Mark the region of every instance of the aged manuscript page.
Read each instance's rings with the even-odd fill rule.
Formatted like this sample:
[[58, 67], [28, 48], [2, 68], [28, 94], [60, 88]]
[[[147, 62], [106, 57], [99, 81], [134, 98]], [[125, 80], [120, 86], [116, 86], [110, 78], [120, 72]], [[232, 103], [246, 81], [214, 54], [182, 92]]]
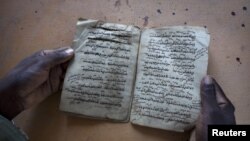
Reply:
[[109, 119], [120, 121], [129, 121], [132, 98], [135, 77], [137, 57], [138, 47], [139, 47], [140, 31], [138, 27], [128, 25], [105, 23], [95, 20], [82, 20], [77, 23], [77, 30], [73, 45], [75, 51], [75, 55], [69, 66], [66, 74], [61, 98], [60, 109], [67, 112], [76, 113], [82, 115], [96, 118]]
[[178, 26], [173, 27], [166, 27], [154, 29], [148, 29], [142, 32], [139, 55], [135, 88], [131, 114], [131, 121], [132, 123], [155, 128], [178, 131], [183, 131], [192, 127], [197, 119], [200, 109], [200, 82], [203, 76], [206, 75], [208, 59], [208, 46], [210, 37], [206, 29], [198, 27]]

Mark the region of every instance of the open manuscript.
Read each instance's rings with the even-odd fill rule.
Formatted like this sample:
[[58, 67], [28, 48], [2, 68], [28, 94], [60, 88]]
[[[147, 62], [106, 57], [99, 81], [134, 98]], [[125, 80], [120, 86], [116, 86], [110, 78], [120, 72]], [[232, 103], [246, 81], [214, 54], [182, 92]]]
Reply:
[[65, 78], [61, 99], [60, 110], [92, 118], [109, 119], [122, 122], [130, 121], [134, 124], [167, 130], [180, 131], [188, 130], [195, 124], [200, 110], [200, 82], [203, 76], [206, 75], [208, 60], [208, 48], [210, 36], [205, 28], [199, 27], [181, 26], [165, 27], [141, 30], [137, 26], [108, 23], [96, 20], [79, 20], [77, 23], [77, 29], [75, 38], [73, 44], [75, 55], [68, 68]]

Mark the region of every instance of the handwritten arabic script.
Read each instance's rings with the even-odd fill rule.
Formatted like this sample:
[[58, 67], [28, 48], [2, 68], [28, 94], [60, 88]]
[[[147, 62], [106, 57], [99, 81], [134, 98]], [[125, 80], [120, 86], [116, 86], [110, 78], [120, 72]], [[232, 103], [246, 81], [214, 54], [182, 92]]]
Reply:
[[[132, 98], [131, 94], [132, 90], [135, 72], [137, 52], [139, 44], [139, 35], [140, 33], [138, 29], [132, 26], [102, 23], [97, 23], [96, 27], [89, 27], [82, 32], [78, 45], [75, 51], [75, 58], [68, 71], [69, 73], [66, 75], [65, 86], [62, 92], [66, 94], [64, 98], [67, 103], [68, 107], [76, 108], [78, 113], [85, 114], [91, 116], [121, 120], [127, 119], [129, 114]], [[81, 108], [81, 110], [77, 109]]]
[[[182, 29], [184, 30], [167, 28], [168, 29], [157, 30], [149, 29], [142, 33], [142, 38], [139, 62], [135, 92], [131, 117], [131, 121], [138, 124], [161, 128], [171, 128], [177, 130], [181, 130], [180, 127], [189, 126], [196, 118], [200, 108], [199, 103], [199, 88], [200, 75], [206, 73], [205, 71], [200, 74], [198, 73], [200, 68], [199, 59], [201, 57], [205, 58], [206, 62], [202, 66], [206, 68], [207, 46], [201, 46], [201, 44], [197, 42], [197, 33], [191, 29]], [[201, 52], [200, 50], [206, 50]]]

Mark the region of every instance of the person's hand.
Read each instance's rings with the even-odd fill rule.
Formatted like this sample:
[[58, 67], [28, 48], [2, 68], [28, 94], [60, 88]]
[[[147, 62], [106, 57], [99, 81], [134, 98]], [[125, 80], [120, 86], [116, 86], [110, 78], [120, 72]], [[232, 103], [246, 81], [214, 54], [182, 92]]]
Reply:
[[0, 81], [0, 114], [8, 119], [12, 119], [21, 112], [26, 109], [41, 102], [42, 101], [51, 94], [58, 91], [61, 86], [64, 76], [66, 68], [67, 62], [69, 60], [73, 57], [74, 52], [72, 48], [66, 47], [62, 47], [64, 48], [60, 48], [53, 50], [44, 50], [36, 53], [26, 58], [22, 61], [14, 68], [3, 78]]
[[201, 83], [201, 111], [199, 119], [196, 125], [196, 141], [207, 141], [207, 125], [224, 124], [232, 124], [232, 125], [236, 124], [234, 113], [235, 109], [233, 105], [230, 101], [226, 96], [223, 91], [219, 85], [212, 77], [208, 76], [204, 77]]

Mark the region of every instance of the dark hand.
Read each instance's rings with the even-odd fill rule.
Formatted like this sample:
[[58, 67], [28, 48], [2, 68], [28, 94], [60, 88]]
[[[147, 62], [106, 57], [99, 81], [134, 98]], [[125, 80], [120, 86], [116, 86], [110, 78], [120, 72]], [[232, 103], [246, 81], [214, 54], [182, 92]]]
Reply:
[[65, 63], [72, 58], [73, 54], [73, 49], [66, 47], [53, 50], [44, 50], [36, 53], [26, 58], [22, 61], [14, 68], [5, 77], [0, 80], [0, 114], [8, 119], [12, 119], [22, 111], [30, 107], [39, 103], [51, 94], [58, 91], [62, 83], [62, 79], [64, 78], [65, 70]]
[[200, 116], [198, 122], [196, 126], [196, 141], [207, 141], [207, 125], [214, 124], [236, 124], [234, 113], [235, 109], [233, 105], [230, 101], [226, 96], [221, 88], [216, 81], [212, 78], [208, 76], [204, 77], [201, 83], [201, 107], [202, 107]]

